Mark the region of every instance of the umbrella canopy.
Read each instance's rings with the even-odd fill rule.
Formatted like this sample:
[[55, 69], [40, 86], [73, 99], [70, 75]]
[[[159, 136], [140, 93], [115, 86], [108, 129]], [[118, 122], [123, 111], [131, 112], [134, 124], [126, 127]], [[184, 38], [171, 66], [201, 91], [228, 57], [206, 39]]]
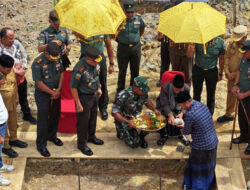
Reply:
[[56, 9], [60, 21], [60, 25], [73, 30], [87, 38], [93, 36], [104, 34], [116, 34], [116, 32], [121, 23], [126, 19], [126, 17], [120, 5], [118, 0], [60, 0], [58, 4], [55, 7], [55, 11]]
[[220, 35], [225, 34], [226, 30], [226, 17], [222, 14], [211, 7], [207, 4], [202, 2], [182, 2], [182, 3], [161, 13], [160, 12], [160, 17], [159, 22], [158, 31], [162, 33], [176, 43], [193, 43], [204, 44], [208, 42], [214, 38]]

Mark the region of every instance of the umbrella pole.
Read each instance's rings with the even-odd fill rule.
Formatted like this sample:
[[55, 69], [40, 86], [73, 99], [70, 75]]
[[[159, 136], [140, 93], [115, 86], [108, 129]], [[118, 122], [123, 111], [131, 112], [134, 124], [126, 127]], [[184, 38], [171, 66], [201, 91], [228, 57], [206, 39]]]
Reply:
[[232, 148], [232, 144], [233, 138], [235, 131], [236, 117], [237, 117], [238, 105], [239, 101], [238, 98], [236, 103], [235, 110], [235, 114], [234, 119], [232, 132], [230, 145], [229, 149], [231, 150]]
[[234, 0], [233, 5], [233, 25], [235, 28], [237, 19], [236, 16], [237, 18], [237, 7], [236, 9], [237, 5], [237, 0]]

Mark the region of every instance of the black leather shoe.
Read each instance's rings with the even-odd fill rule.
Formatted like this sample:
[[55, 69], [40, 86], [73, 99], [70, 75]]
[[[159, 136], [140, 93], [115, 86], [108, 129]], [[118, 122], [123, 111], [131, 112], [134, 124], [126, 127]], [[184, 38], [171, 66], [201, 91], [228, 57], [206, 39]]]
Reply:
[[23, 120], [28, 121], [32, 124], [37, 124], [37, 120], [30, 114], [29, 115], [25, 115], [23, 116]]
[[55, 139], [50, 140], [48, 140], [52, 142], [56, 145], [59, 146], [63, 146], [63, 142], [58, 138], [53, 138]]
[[108, 112], [106, 110], [102, 110], [101, 113], [102, 120], [107, 120], [108, 118]]
[[250, 146], [248, 145], [244, 152], [244, 154], [249, 155], [250, 155]]
[[232, 121], [234, 120], [234, 117], [231, 118], [226, 116], [227, 115], [224, 115], [219, 117], [218, 116], [217, 121], [218, 123], [222, 123]]
[[44, 148], [40, 148], [36, 149], [40, 152], [40, 154], [45, 157], [50, 157], [51, 156], [49, 152], [46, 147]]
[[80, 150], [81, 150], [82, 153], [88, 156], [92, 156], [93, 154], [92, 150], [86, 145], [82, 146], [77, 148]]
[[11, 148], [5, 149], [7, 148], [2, 148], [2, 152], [7, 155], [11, 158], [14, 158], [18, 156], [18, 153]]
[[87, 141], [97, 145], [103, 145], [104, 143], [104, 141], [95, 137], [94, 139], [91, 139]]
[[234, 139], [233, 138], [232, 143], [236, 144], [247, 143], [248, 141], [249, 140], [241, 139], [241, 137], [239, 137]]
[[9, 141], [9, 145], [14, 147], [25, 148], [29, 145], [26, 143], [26, 142], [18, 140], [14, 140], [16, 141]]
[[141, 145], [139, 145], [143, 148], [147, 148], [148, 147], [148, 143], [146, 142], [144, 138], [141, 138]]

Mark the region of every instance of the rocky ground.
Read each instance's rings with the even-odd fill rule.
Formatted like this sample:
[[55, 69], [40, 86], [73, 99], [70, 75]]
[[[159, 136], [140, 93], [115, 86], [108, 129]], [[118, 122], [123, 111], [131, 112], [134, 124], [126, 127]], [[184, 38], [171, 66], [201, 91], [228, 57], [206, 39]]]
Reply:
[[[40, 0], [35, 0], [31, 1], [25, 0], [1, 0], [0, 3], [1, 12], [0, 17], [0, 28], [7, 26], [12, 28], [16, 31], [16, 36], [22, 43], [25, 47], [29, 58], [29, 67], [30, 67], [34, 58], [38, 56], [37, 47], [37, 38], [40, 31], [48, 26], [48, 13], [53, 8], [52, 3], [54, 1]], [[147, 25], [145, 32], [142, 38], [142, 54], [140, 74], [148, 79], [150, 88], [149, 96], [154, 101], [158, 95], [160, 88], [156, 87], [155, 83], [159, 80], [160, 64], [160, 43], [155, 40], [157, 24], [159, 18], [158, 14], [162, 9], [162, 4], [157, 3], [147, 2], [147, 7], [151, 7], [146, 9], [146, 4], [141, 3], [137, 5], [137, 11], [141, 13]], [[216, 106], [214, 116], [214, 121], [219, 116], [224, 114], [225, 110], [226, 94], [226, 80], [225, 78], [218, 83], [216, 94]], [[229, 36], [232, 28], [232, 0], [212, 0], [211, 5], [227, 16], [227, 36]], [[242, 0], [242, 4], [238, 4], [237, 23], [244, 24], [250, 28], [250, 0]], [[110, 111], [116, 92], [117, 78], [118, 74], [117, 61], [116, 62], [114, 74], [108, 75], [108, 87], [110, 99], [108, 111]], [[29, 102], [33, 115], [36, 116], [36, 106], [34, 100], [34, 85], [31, 74], [31, 69], [29, 69], [27, 74], [28, 84], [28, 96]], [[72, 34], [71, 38], [73, 42], [73, 47], [70, 53], [70, 57], [72, 64], [71, 69], [74, 66], [78, 59], [80, 50], [79, 44]], [[113, 119], [111, 117], [105, 122], [98, 118], [98, 124], [97, 131], [114, 131]], [[18, 107], [18, 120], [19, 130], [24, 131], [36, 131], [36, 126], [22, 121], [22, 115], [20, 111], [20, 107]], [[231, 132], [232, 127], [232, 123], [222, 124], [222, 125], [215, 122], [217, 132]], [[206, 103], [206, 90], [204, 89], [202, 96], [202, 101]], [[117, 44], [113, 41], [112, 43], [114, 51], [115, 57]], [[127, 86], [130, 76], [128, 71], [127, 80]]]

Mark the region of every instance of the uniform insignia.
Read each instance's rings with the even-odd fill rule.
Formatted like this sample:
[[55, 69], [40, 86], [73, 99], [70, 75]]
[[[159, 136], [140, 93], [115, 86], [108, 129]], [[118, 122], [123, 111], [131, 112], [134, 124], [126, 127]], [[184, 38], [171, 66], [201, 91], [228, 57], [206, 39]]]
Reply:
[[42, 62], [44, 60], [41, 58], [36, 61], [38, 64]]
[[79, 72], [82, 73], [84, 71], [85, 67], [83, 66], [82, 65], [79, 69]]
[[88, 82], [88, 87], [91, 87], [92, 85], [91, 81], [89, 84]]
[[44, 69], [48, 68], [48, 65], [44, 65], [42, 66]]
[[40, 44], [45, 43], [43, 41], [39, 41]]
[[75, 79], [78, 80], [81, 78], [79, 76], [75, 76]]
[[80, 75], [82, 74], [78, 73], [77, 72], [76, 77], [80, 77], [79, 78], [82, 76]]
[[47, 75], [46, 74], [45, 79], [48, 79], [50, 77]]
[[35, 68], [40, 69], [40, 66], [38, 65], [36, 65]]

